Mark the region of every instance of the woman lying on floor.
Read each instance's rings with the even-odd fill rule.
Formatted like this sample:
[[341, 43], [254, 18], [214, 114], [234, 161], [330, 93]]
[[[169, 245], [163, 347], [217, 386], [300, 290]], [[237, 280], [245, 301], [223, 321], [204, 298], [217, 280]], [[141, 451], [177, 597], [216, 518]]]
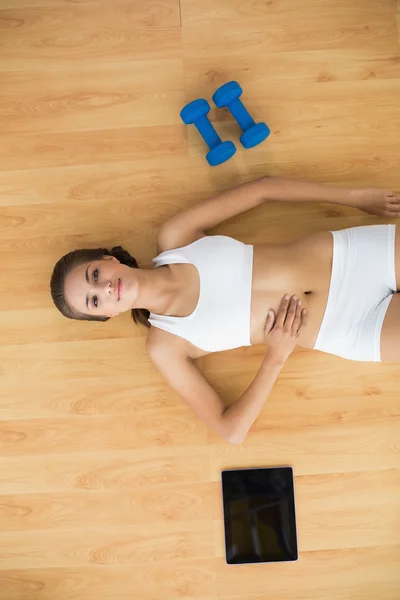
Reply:
[[[259, 414], [286, 360], [296, 346], [319, 350], [357, 361], [400, 361], [400, 296], [397, 292], [400, 282], [400, 237], [396, 235], [395, 225], [371, 225], [332, 232], [326, 231], [306, 236], [292, 243], [248, 245], [230, 237], [207, 235], [207, 231], [224, 221], [268, 201], [323, 202], [350, 206], [390, 219], [400, 217], [400, 196], [377, 189], [346, 189], [294, 180], [270, 177], [252, 181], [200, 203], [172, 217], [161, 228], [158, 235], [158, 255], [151, 270], [138, 269], [136, 261], [123, 248], [79, 250], [69, 253], [58, 261], [51, 277], [51, 294], [57, 308], [68, 318], [105, 321], [122, 312], [131, 310], [134, 321], [149, 326], [147, 345], [149, 355], [167, 382], [209, 427], [231, 443], [241, 443]], [[225, 408], [222, 400], [197, 369], [193, 360], [205, 354], [253, 344], [266, 344], [265, 356], [254, 380], [232, 406]]]

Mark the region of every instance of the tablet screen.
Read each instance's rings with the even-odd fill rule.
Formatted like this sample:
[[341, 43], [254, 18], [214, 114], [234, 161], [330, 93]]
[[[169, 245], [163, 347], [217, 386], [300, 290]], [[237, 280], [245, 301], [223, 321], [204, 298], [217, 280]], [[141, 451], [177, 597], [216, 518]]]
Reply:
[[228, 564], [237, 564], [288, 561], [296, 561], [298, 557], [295, 510], [293, 472], [291, 467], [280, 467], [278, 468], [267, 468], [228, 470], [222, 472], [222, 483], [224, 518], [226, 559]]

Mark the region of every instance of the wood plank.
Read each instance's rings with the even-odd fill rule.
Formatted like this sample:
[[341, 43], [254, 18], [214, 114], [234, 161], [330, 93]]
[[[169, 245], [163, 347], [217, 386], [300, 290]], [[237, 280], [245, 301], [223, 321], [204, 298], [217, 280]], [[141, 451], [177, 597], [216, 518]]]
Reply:
[[[15, 29], [7, 30], [2, 29], [2, 38], [0, 42], [0, 57], [3, 57], [2, 71], [13, 71], [26, 70], [28, 66], [33, 69], [54, 69], [75, 65], [78, 60], [83, 64], [96, 65], [121, 62], [130, 63], [134, 61], [157, 60], [161, 53], [165, 59], [179, 58], [182, 54], [182, 48], [181, 29], [177, 27], [139, 30], [129, 28], [130, 21], [121, 17], [120, 28], [116, 31], [110, 28], [101, 29], [98, 31], [88, 28], [84, 33], [73, 28], [66, 37], [65, 31], [54, 32], [51, 28], [51, 19], [47, 31], [41, 28], [33, 33], [24, 31], [20, 38], [15, 35]], [[107, 9], [104, 20], [106, 24], [108, 15]]]
[[[399, 600], [400, 387], [397, 364], [358, 363], [298, 348], [290, 357], [244, 445], [228, 445], [205, 427], [161, 378], [145, 352], [146, 329], [134, 326], [128, 313], [103, 324], [67, 321], [55, 310], [49, 292], [49, 279], [56, 259], [75, 248], [125, 246], [146, 269], [156, 253], [157, 231], [167, 218], [202, 199], [261, 175], [284, 175], [351, 187], [373, 186], [400, 191], [398, 144], [400, 129], [400, 4], [398, 0], [311, 0], [297, 1], [211, 0], [0, 0], [0, 281], [0, 600], [115, 600], [116, 589], [120, 600]], [[232, 568], [225, 564], [220, 478], [222, 468], [283, 465], [294, 467], [300, 556], [297, 562]], [[289, 242], [312, 232], [387, 222], [348, 207], [271, 202], [220, 225], [212, 233], [230, 235], [248, 243]], [[256, 120], [266, 120], [272, 131], [266, 143], [246, 152], [238, 140], [240, 131], [230, 115], [211, 106], [210, 117], [222, 139], [232, 139], [238, 148], [234, 158], [215, 169], [205, 161], [206, 146], [195, 128], [183, 126], [179, 113], [185, 102], [202, 96], [210, 100], [216, 87], [233, 78], [243, 85], [245, 103]], [[251, 382], [262, 360], [264, 347], [248, 347], [204, 357], [197, 366], [229, 406]]]
[[[2, 139], [2, 145], [0, 149], [0, 171], [5, 171], [9, 177], [11, 171], [23, 171], [29, 169], [37, 169], [74, 166], [79, 165], [93, 165], [94, 159], [96, 164], [106, 164], [132, 161], [161, 160], [165, 157], [174, 156], [183, 158], [187, 152], [187, 138], [183, 125], [174, 125], [155, 127], [129, 127], [118, 129], [56, 133], [49, 133], [41, 135], [40, 140], [36, 134], [27, 133], [4, 135]], [[9, 187], [8, 192], [16, 200], [15, 195]], [[7, 180], [2, 177], [1, 184], [7, 185]], [[8, 185], [12, 186], [12, 178]], [[25, 173], [20, 173], [22, 179]]]
[[100, 597], [105, 600], [115, 600], [115, 589], [118, 589], [118, 600], [130, 600], [140, 594], [141, 600], [153, 600], [161, 594], [165, 600], [176, 600], [176, 598], [187, 598], [199, 600], [217, 600], [216, 589], [215, 559], [201, 559], [191, 560], [187, 559], [179, 564], [168, 560], [153, 564], [148, 563], [145, 569], [134, 569], [130, 566], [114, 565], [105, 567], [93, 565], [75, 568], [29, 569], [17, 571], [0, 571], [0, 600], [8, 600], [13, 597], [22, 600], [32, 600], [32, 592], [37, 600], [46, 600], [54, 594], [58, 600], [81, 600], [86, 591], [95, 598]]
[[213, 550], [213, 539], [212, 522], [205, 519], [183, 524], [177, 528], [175, 523], [159, 523], [150, 540], [148, 534], [148, 523], [131, 526], [115, 526], [107, 528], [85, 528], [86, 533], [83, 538], [80, 528], [66, 529], [53, 532], [49, 529], [41, 531], [30, 532], [28, 537], [25, 532], [8, 532], [0, 534], [0, 544], [1, 570], [12, 568], [20, 569], [33, 568], [76, 567], [90, 565], [120, 565], [135, 564], [142, 567], [150, 563], [165, 561], [185, 562], [186, 559], [207, 559]]
[[[171, 198], [175, 194], [188, 193], [188, 180], [187, 173], [182, 173], [182, 164], [186, 163], [178, 145], [176, 155], [167, 155], [156, 158], [110, 163], [71, 166], [67, 168], [57, 167], [53, 169], [36, 169], [24, 171], [15, 171], [0, 174], [1, 184], [2, 209], [13, 205], [18, 212], [18, 206], [28, 214], [29, 208], [36, 210], [34, 205], [38, 204], [37, 210], [57, 209], [67, 202], [70, 207], [79, 206], [84, 209], [86, 203], [92, 201], [96, 202], [120, 200], [120, 205], [137, 212], [136, 223], [140, 224], [140, 217], [146, 217], [146, 214], [140, 214], [140, 210], [145, 213], [146, 208], [156, 210], [158, 198]], [[26, 193], [30, 190], [32, 201], [26, 205]], [[128, 223], [125, 219], [125, 226], [119, 228], [126, 231]], [[71, 233], [77, 235], [79, 230]], [[41, 235], [42, 229], [37, 234]]]
[[178, 484], [190, 484], [210, 481], [210, 468], [208, 451], [206, 447], [195, 444], [188, 443], [183, 453], [181, 447], [168, 445], [168, 447], [148, 447], [141, 449], [108, 452], [102, 447], [99, 452], [88, 452], [84, 445], [75, 453], [63, 454], [57, 453], [47, 454], [45, 461], [42, 455], [31, 455], [6, 457], [2, 455], [0, 459], [0, 488], [2, 494], [56, 493], [89, 490], [142, 490], [163, 484], [174, 486]]
[[180, 123], [179, 112], [183, 105], [182, 72], [182, 59], [166, 59], [165, 60], [137, 61], [126, 65], [119, 63], [98, 65], [95, 70], [91, 65], [76, 66], [53, 71], [43, 70], [6, 72], [1, 74], [2, 82], [0, 93], [0, 118], [2, 122], [3, 132], [58, 132], [142, 126], [172, 125]]
[[85, 527], [131, 526], [147, 523], [153, 527], [158, 523], [175, 523], [179, 526], [183, 523], [201, 520], [211, 520], [214, 512], [214, 503], [213, 484], [193, 483], [181, 486], [168, 484], [159, 485], [143, 490], [117, 491], [83, 491], [79, 493], [75, 490], [70, 493], [47, 493], [9, 496], [1, 494], [0, 527], [3, 532], [12, 531], [31, 532], [51, 528], [52, 530]]
[[155, 416], [93, 416], [89, 419], [77, 417], [3, 421], [0, 430], [0, 446], [3, 456], [19, 456], [31, 454], [43, 455], [55, 452], [62, 453], [78, 452], [82, 447], [88, 452], [123, 450], [150, 447], [165, 447], [179, 445], [184, 447], [188, 444], [203, 444], [206, 439], [206, 427], [187, 411], [171, 409]]
[[[180, 27], [180, 9], [178, 0], [147, 0], [146, 4], [137, 0], [115, 0], [111, 5], [103, 0], [98, 0], [87, 2], [55, 2], [39, 1], [36, 5], [29, 0], [19, 7], [17, 2], [9, 3], [2, 1], [0, 5], [0, 27], [3, 31], [1, 38], [2, 42], [0, 48], [4, 48], [5, 54], [13, 65], [13, 47], [20, 51], [27, 41], [35, 53], [43, 49], [56, 50], [58, 39], [64, 47], [74, 46], [74, 38], [81, 42], [89, 33], [93, 38], [93, 30], [104, 35], [109, 32], [113, 34], [139, 30]], [[56, 53], [52, 55], [53, 63], [59, 58]], [[86, 48], [84, 44], [81, 50], [90, 58], [86, 53]], [[71, 58], [82, 58], [75, 53]]]
[[[270, 23], [270, 19], [279, 18], [282, 24], [282, 18], [287, 19], [289, 27], [291, 22], [295, 23], [302, 19], [308, 19], [315, 23], [322, 23], [325, 16], [341, 20], [348, 15], [355, 20], [361, 16], [377, 19], [376, 3], [366, 0], [358, 0], [352, 4], [345, 0], [324, 0], [323, 6], [318, 0], [308, 0], [300, 14], [292, 0], [283, 0], [278, 3], [255, 3], [250, 0], [204, 0], [201, 5], [195, 0], [182, 0], [182, 21], [184, 26], [194, 22], [202, 22], [208, 24], [216, 19], [220, 24], [225, 23], [230, 28], [236, 24], [247, 25], [254, 25], [268, 30]], [[387, 0], [380, 5], [379, 14], [389, 18], [394, 16], [398, 0]]]
[[378, 597], [384, 600], [396, 600], [400, 580], [397, 562], [400, 556], [400, 546], [389, 548], [376, 546], [369, 548], [355, 548], [302, 553], [297, 563], [270, 564], [262, 567], [262, 574], [258, 565], [244, 566], [239, 569], [233, 569], [226, 566], [221, 558], [218, 564], [218, 578], [223, 591], [219, 598], [223, 600], [233, 597], [237, 600], [259, 600], [262, 586], [268, 585], [268, 589], [278, 590], [284, 600], [319, 600], [322, 595], [337, 600], [346, 600], [350, 597], [359, 600], [363, 598], [373, 600]]
[[339, 3], [332, 0], [324, 0], [323, 4], [317, 0], [307, 0], [300, 11], [292, 0], [281, 2], [256, 2], [236, 0], [207, 0], [201, 4], [194, 0], [182, 0], [182, 14], [184, 49], [191, 56], [206, 56], [211, 57], [244, 54], [251, 54], [256, 58], [258, 54], [268, 51], [289, 52], [305, 50], [344, 49], [349, 50], [362, 49], [367, 46], [385, 51], [389, 48], [397, 52], [395, 18], [396, 0], [387, 0], [379, 5], [378, 11], [374, 2], [367, 0], [358, 0], [354, 4], [345, 0]]
[[174, 395], [165, 383], [161, 381], [154, 381], [147, 385], [136, 385], [133, 375], [128, 373], [117, 377], [103, 376], [97, 376], [79, 379], [70, 379], [67, 389], [63, 381], [18, 381], [12, 380], [7, 384], [2, 381], [3, 399], [0, 409], [1, 417], [7, 419], [18, 419], [52, 417], [75, 415], [139, 414], [148, 413], [158, 414], [163, 407], [178, 408], [183, 406], [183, 402], [178, 396]]

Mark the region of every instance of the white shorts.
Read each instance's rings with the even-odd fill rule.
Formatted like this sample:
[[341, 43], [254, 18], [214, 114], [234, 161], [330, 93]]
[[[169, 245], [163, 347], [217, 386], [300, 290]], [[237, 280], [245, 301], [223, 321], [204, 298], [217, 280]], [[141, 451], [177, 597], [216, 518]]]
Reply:
[[381, 362], [380, 343], [381, 331], [385, 315], [391, 299], [396, 290], [395, 260], [395, 225], [373, 225], [353, 228], [331, 232], [333, 236], [333, 260], [330, 286], [325, 315], [314, 348], [329, 353], [351, 360]]

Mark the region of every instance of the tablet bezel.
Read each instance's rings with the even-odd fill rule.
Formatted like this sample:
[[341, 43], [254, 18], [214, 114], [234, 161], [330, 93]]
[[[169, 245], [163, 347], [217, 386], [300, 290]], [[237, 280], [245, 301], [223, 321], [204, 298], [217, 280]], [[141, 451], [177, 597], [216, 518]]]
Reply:
[[[253, 564], [261, 564], [294, 562], [298, 560], [298, 541], [296, 515], [294, 475], [292, 467], [286, 465], [282, 466], [245, 468], [233, 469], [224, 469], [221, 473], [222, 501], [223, 517], [225, 552], [225, 560], [228, 565]], [[241, 560], [233, 559], [229, 559], [230, 550], [232, 543], [230, 531], [229, 504], [225, 486], [230, 474], [240, 472], [259, 471], [268, 472], [274, 470], [284, 470], [290, 472], [291, 488], [290, 492], [292, 503], [289, 527], [296, 549], [294, 554], [291, 553], [285, 554], [283, 559], [279, 558], [275, 555], [264, 555], [259, 559], [251, 560], [247, 559]]]

